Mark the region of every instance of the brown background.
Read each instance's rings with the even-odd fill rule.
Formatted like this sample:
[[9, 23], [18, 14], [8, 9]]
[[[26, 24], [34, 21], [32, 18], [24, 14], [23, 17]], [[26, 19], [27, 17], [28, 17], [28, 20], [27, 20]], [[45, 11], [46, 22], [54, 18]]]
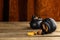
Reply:
[[[0, 0], [0, 21], [30, 21], [31, 20], [32, 15], [36, 15], [36, 16], [39, 16], [43, 18], [51, 17], [54, 18], [56, 21], [60, 21], [60, 0], [9, 0], [9, 1], [7, 1], [8, 2], [7, 5], [5, 4], [6, 2], [4, 0]], [[6, 5], [5, 7], [4, 5]], [[7, 8], [7, 7], [9, 7]], [[5, 2], [5, 3], [4, 2]], [[5, 11], [6, 11], [6, 12]]]

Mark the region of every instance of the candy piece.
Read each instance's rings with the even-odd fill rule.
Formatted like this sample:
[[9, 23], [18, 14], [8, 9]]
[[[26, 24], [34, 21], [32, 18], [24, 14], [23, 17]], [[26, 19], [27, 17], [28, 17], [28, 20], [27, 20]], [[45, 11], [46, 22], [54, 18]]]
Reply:
[[34, 36], [35, 34], [35, 32], [28, 32], [27, 35], [30, 36]]
[[42, 30], [40, 30], [36, 33], [39, 35], [43, 34], [42, 33]]

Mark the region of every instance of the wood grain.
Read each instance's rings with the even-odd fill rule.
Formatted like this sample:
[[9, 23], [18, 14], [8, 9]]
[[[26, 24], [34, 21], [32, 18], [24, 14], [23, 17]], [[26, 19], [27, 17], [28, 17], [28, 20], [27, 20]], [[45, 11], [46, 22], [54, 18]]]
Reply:
[[26, 21], [27, 19], [27, 1], [29, 0], [19, 0], [18, 4], [19, 8], [19, 21]]
[[10, 0], [9, 3], [9, 21], [18, 21], [19, 19], [18, 7], [18, 0]]
[[[60, 0], [55, 1], [57, 0], [9, 0], [9, 18], [8, 16], [10, 22], [11, 21], [30, 21], [33, 14], [34, 15], [39, 16], [43, 18], [47, 18], [47, 17], [55, 19], [56, 21], [60, 21]], [[3, 5], [3, 0], [0, 0], [0, 21], [4, 20], [3, 15], [3, 9], [4, 3]], [[5, 17], [5, 19], [6, 19], [6, 18]]]
[[0, 21], [4, 20], [3, 19], [3, 0], [0, 0]]
[[34, 0], [28, 0], [27, 7], [27, 19], [28, 21], [31, 20], [32, 15], [34, 15]]
[[60, 16], [59, 18], [60, 14], [60, 0], [55, 1], [57, 0], [37, 0], [36, 3], [36, 15], [38, 16], [42, 16], [40, 17], [45, 18], [50, 17], [55, 19], [56, 20], [60, 20]]
[[38, 28], [38, 30], [34, 29], [34, 30], [30, 28], [29, 23], [30, 22], [0, 22], [0, 40], [8, 40], [6, 39], [11, 40], [49, 40], [47, 39], [52, 40], [60, 40], [60, 22], [57, 22], [57, 27], [56, 31], [50, 34], [44, 35], [39, 35], [29, 36], [28, 37], [27, 32], [34, 31], [35, 31], [35, 32], [39, 30]]

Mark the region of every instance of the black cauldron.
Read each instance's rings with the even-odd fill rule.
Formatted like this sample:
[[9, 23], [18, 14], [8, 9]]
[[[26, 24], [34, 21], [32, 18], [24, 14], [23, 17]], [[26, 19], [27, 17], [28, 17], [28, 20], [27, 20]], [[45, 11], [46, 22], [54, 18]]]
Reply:
[[41, 27], [42, 18], [39, 17], [39, 18], [35, 16], [32, 16], [32, 19], [30, 23], [30, 27], [33, 29], [40, 29]]
[[33, 29], [42, 29], [44, 35], [45, 34], [46, 34], [54, 32], [56, 29], [56, 24], [55, 20], [51, 18], [47, 18], [43, 19], [40, 17], [32, 16], [32, 20], [30, 22], [30, 27]]

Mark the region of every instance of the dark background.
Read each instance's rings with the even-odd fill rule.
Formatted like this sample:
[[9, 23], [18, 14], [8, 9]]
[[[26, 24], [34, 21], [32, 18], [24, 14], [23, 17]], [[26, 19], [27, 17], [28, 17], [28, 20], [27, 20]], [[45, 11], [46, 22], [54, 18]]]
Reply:
[[60, 0], [0, 0], [0, 21], [4, 21], [4, 22], [8, 21], [12, 22], [19, 21], [30, 21], [33, 14], [34, 15], [35, 15], [39, 17], [45, 18], [49, 17], [50, 19], [50, 17], [56, 20], [56, 21], [60, 21]]

